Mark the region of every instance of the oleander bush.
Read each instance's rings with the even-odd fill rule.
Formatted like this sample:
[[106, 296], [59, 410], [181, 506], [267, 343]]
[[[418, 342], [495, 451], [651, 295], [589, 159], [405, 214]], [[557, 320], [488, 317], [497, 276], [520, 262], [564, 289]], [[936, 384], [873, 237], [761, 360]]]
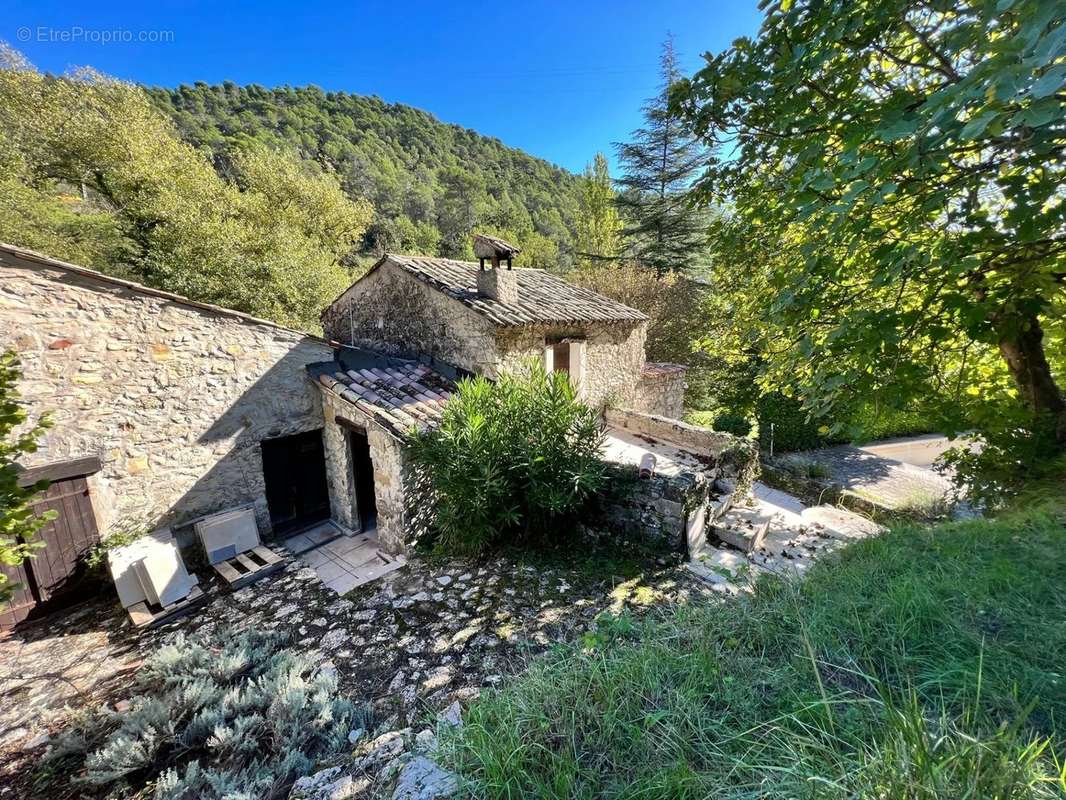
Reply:
[[579, 401], [566, 373], [546, 373], [541, 365], [531, 362], [523, 373], [502, 375], [495, 383], [480, 377], [463, 381], [448, 404], [438, 429], [411, 433], [410, 453], [429, 479], [436, 506], [435, 526], [437, 550], [473, 554], [505, 541], [541, 539], [574, 530], [568, 522], [606, 482], [605, 467], [599, 456], [604, 434], [599, 414]]
[[85, 789], [121, 796], [151, 797], [157, 800], [255, 800], [286, 797], [293, 781], [312, 770], [320, 759], [343, 750], [356, 719], [352, 704], [337, 696], [335, 674], [319, 670], [315, 660], [287, 648], [287, 634], [255, 631], [239, 634], [223, 631], [210, 638], [186, 638], [183, 634], [151, 655], [136, 676], [128, 708], [87, 714], [58, 739], [41, 771], [40, 781], [46, 796], [57, 776], [73, 774]]

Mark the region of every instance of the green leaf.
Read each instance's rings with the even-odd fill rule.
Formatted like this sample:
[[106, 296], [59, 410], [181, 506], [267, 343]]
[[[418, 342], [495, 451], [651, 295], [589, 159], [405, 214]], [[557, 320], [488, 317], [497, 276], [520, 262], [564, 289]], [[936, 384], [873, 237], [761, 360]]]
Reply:
[[1050, 96], [1057, 92], [1066, 82], [1066, 64], [1058, 64], [1047, 70], [1034, 84], [1030, 92], [1033, 98], [1038, 99]]
[[882, 127], [877, 130], [876, 134], [882, 141], [890, 143], [904, 139], [912, 135], [916, 130], [918, 126], [918, 120], [914, 118], [909, 119], [901, 118], [888, 125]]
[[981, 136], [990, 123], [999, 116], [998, 112], [992, 111], [986, 111], [970, 119], [960, 132], [960, 139], [965, 140], [973, 140]]

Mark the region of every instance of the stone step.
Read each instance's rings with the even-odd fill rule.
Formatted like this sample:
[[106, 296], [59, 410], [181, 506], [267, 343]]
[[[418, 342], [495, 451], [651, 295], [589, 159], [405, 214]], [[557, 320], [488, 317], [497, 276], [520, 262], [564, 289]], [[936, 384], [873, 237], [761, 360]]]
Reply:
[[805, 510], [804, 515], [804, 520], [822, 526], [828, 534], [843, 539], [865, 538], [881, 532], [882, 527], [868, 518], [846, 509], [828, 506], [818, 506]]
[[751, 573], [761, 570], [758, 566], [753, 564], [743, 555], [735, 551], [706, 546], [697, 557], [688, 563], [688, 569], [698, 578], [716, 591], [731, 594], [748, 590]]
[[712, 534], [721, 541], [749, 554], [761, 546], [774, 520], [775, 513], [756, 507], [733, 507], [712, 525]]
[[693, 556], [687, 567], [693, 575], [719, 593], [734, 594], [751, 590], [753, 576], [763, 572], [801, 577], [817, 559], [852, 541], [880, 533], [881, 527], [866, 518], [846, 510], [828, 506], [805, 507], [799, 500], [789, 495], [756, 485], [754, 505], [733, 507], [720, 514], [720, 519], [708, 521], [707, 541], [697, 550], [690, 550]]
[[733, 508], [735, 493], [729, 492], [712, 498], [708, 505], [708, 512], [707, 521], [712, 524], [721, 519], [727, 512]]
[[722, 494], [712, 494], [704, 507], [689, 515], [686, 527], [686, 539], [687, 551], [691, 557], [703, 550], [707, 543], [707, 531], [732, 508], [734, 493], [729, 492]]

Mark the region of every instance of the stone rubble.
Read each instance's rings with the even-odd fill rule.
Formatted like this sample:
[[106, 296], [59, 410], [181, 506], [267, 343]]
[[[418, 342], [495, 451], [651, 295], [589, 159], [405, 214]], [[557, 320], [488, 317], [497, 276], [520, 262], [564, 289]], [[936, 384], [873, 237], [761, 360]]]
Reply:
[[[7, 694], [0, 708], [0, 785], [12, 774], [25, 772], [46, 741], [39, 738], [36, 749], [22, 750], [35, 737], [59, 732], [72, 707], [115, 705], [128, 701], [130, 679], [144, 657], [178, 635], [257, 628], [292, 632], [293, 646], [336, 677], [339, 692], [351, 698], [367, 715], [350, 734], [351, 757], [321, 767], [341, 767], [314, 790], [316, 800], [387, 795], [400, 774], [406, 775], [400, 797], [432, 797], [451, 784], [421, 762], [403, 772], [412, 758], [428, 759], [435, 746], [434, 717], [443, 725], [461, 725], [463, 707], [556, 642], [572, 641], [593, 628], [600, 612], [641, 614], [665, 605], [712, 596], [712, 590], [690, 576], [676, 559], [607, 568], [575, 568], [561, 559], [532, 565], [499, 556], [478, 561], [413, 559], [407, 568], [360, 587], [340, 598], [321, 584], [313, 571], [291, 562], [284, 570], [230, 594], [213, 591], [205, 607], [149, 631], [135, 630], [112, 597], [101, 598], [0, 641], [0, 692]], [[309, 797], [310, 784], [303, 783], [300, 797]], [[428, 728], [434, 739], [416, 734]], [[15, 794], [3, 800], [33, 797]]]
[[716, 524], [710, 540], [718, 533], [718, 543], [709, 540], [689, 564], [689, 570], [716, 592], [727, 595], [750, 592], [755, 578], [762, 572], [801, 577], [816, 561], [853, 540], [875, 535], [881, 531], [880, 526], [859, 514], [831, 506], [806, 507], [790, 496], [757, 484], [754, 506], [730, 509]]
[[454, 774], [442, 768], [434, 762], [422, 756], [416, 756], [401, 769], [391, 800], [435, 800], [451, 796], [458, 791], [458, 780]]

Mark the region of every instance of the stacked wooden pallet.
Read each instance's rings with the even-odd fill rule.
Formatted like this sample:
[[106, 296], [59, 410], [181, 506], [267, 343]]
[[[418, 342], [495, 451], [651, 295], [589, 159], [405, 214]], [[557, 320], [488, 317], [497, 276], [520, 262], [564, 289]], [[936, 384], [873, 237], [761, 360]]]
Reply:
[[213, 567], [229, 589], [235, 590], [266, 576], [284, 567], [287, 558], [261, 545], [226, 560], [215, 563]]

